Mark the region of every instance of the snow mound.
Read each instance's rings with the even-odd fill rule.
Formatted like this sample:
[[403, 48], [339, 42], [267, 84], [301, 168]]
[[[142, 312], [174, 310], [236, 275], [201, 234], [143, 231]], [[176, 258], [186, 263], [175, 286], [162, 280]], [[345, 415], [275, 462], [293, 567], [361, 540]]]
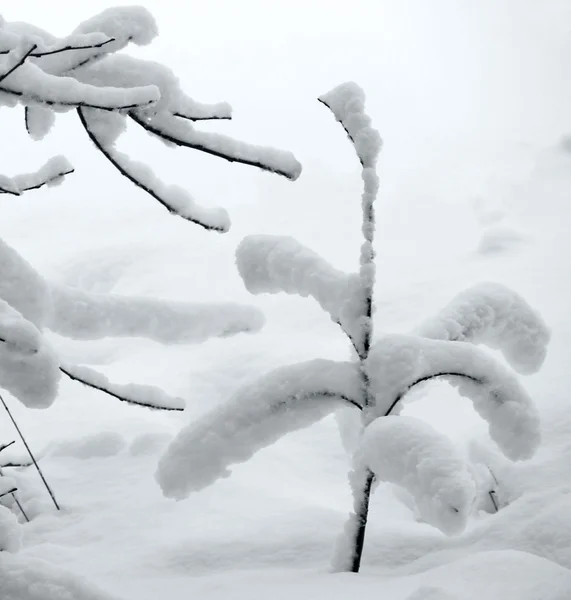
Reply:
[[16, 552], [20, 549], [22, 541], [22, 532], [21, 527], [14, 513], [4, 506], [0, 505], [0, 552]]
[[120, 433], [109, 431], [104, 431], [95, 434], [77, 439], [64, 440], [56, 442], [50, 450], [50, 455], [61, 457], [69, 457], [79, 459], [102, 458], [115, 456], [123, 451], [126, 446], [126, 442], [124, 438]]
[[117, 598], [101, 591], [96, 587], [82, 578], [68, 573], [54, 566], [47, 562], [20, 555], [3, 554], [0, 563], [0, 597], [4, 600], [117, 600]]

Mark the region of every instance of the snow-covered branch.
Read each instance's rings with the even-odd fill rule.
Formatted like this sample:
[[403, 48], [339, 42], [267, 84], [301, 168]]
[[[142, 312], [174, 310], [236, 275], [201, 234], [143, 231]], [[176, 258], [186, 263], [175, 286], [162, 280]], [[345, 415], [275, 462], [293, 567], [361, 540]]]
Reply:
[[75, 288], [53, 284], [50, 289], [52, 311], [47, 317], [46, 326], [54, 332], [73, 339], [92, 340], [107, 337], [144, 337], [165, 344], [199, 343], [212, 337], [227, 337], [238, 333], [259, 331], [264, 322], [263, 314], [252, 306], [229, 303], [190, 303], [105, 294], [91, 294]]
[[151, 86], [126, 88], [114, 87], [98, 87], [87, 83], [83, 83], [71, 77], [53, 75], [44, 71], [37, 65], [29, 62], [25, 62], [9, 73], [6, 77], [1, 79], [0, 91], [17, 97], [25, 104], [31, 102], [50, 105], [62, 109], [82, 106], [104, 110], [126, 110], [148, 106], [157, 102], [160, 96], [158, 88]]
[[269, 293], [273, 294], [282, 292], [306, 297], [311, 295], [331, 316], [332, 320], [339, 323], [352, 339], [358, 328], [358, 320], [363, 308], [360, 303], [361, 290], [359, 276], [350, 275], [336, 269], [320, 256], [290, 236], [252, 235], [243, 239], [236, 250], [236, 262], [239, 273], [248, 291], [254, 294]]
[[470, 342], [477, 344], [485, 344], [492, 348], [500, 350], [512, 367], [522, 374], [531, 374], [539, 370], [545, 359], [550, 338], [550, 332], [542, 318], [522, 297], [512, 290], [500, 284], [494, 283], [481, 283], [461, 292], [444, 308], [433, 317], [422, 324], [417, 331], [418, 335], [433, 339]]
[[39, 141], [45, 137], [52, 127], [55, 121], [55, 113], [51, 110], [41, 105], [27, 105], [24, 110], [25, 114], [25, 125], [28, 135], [35, 141]]
[[375, 164], [382, 145], [382, 140], [378, 132], [371, 125], [371, 119], [364, 111], [365, 95], [362, 89], [356, 84], [351, 81], [338, 86], [329, 92], [320, 96], [318, 100], [331, 110], [338, 122], [342, 125], [353, 145], [363, 168], [373, 168]]
[[230, 474], [229, 465], [247, 461], [259, 450], [274, 443], [282, 436], [292, 431], [309, 426], [320, 420], [340, 406], [349, 403], [360, 409], [358, 399], [361, 395], [358, 367], [352, 363], [343, 363], [325, 360], [315, 360], [307, 362], [278, 368], [237, 392], [230, 401], [192, 422], [179, 433], [160, 460], [156, 476], [165, 496], [181, 500], [191, 492], [199, 490]]
[[135, 384], [118, 384], [110, 382], [106, 376], [88, 367], [67, 364], [60, 366], [60, 370], [69, 378], [86, 386], [104, 393], [123, 402], [156, 410], [175, 411], [184, 411], [185, 401], [181, 398], [170, 396], [160, 389], [154, 386]]
[[171, 213], [181, 217], [206, 229], [221, 232], [229, 231], [230, 222], [227, 212], [221, 208], [207, 208], [199, 206], [185, 190], [177, 186], [169, 186], [163, 183], [153, 172], [149, 167], [132, 159], [115, 148], [114, 143], [104, 139], [100, 132], [103, 115], [81, 108], [77, 110], [80, 120], [90, 139], [97, 148], [121, 174], [156, 200]]
[[195, 149], [226, 160], [256, 167], [260, 169], [278, 174], [293, 180], [297, 179], [301, 172], [301, 166], [291, 153], [271, 148], [256, 146], [235, 140], [227, 136], [211, 132], [203, 132], [195, 130], [189, 122], [177, 120], [175, 116], [167, 113], [145, 118], [135, 111], [131, 111], [130, 115], [133, 120], [147, 131], [175, 145]]
[[51, 405], [57, 395], [59, 378], [58, 359], [37, 328], [4, 300], [0, 300], [0, 369], [0, 387], [5, 389], [25, 405], [32, 408], [45, 408]]
[[74, 169], [69, 162], [64, 156], [57, 156], [52, 158], [36, 172], [24, 174], [20, 174], [10, 178], [5, 176], [0, 175], [0, 194], [5, 193], [18, 196], [27, 191], [38, 189], [44, 185], [51, 186], [59, 185], [65, 176], [74, 172]]
[[460, 394], [471, 400], [478, 414], [489, 423], [489, 434], [509, 459], [518, 460], [532, 457], [540, 441], [539, 418], [536, 408], [526, 391], [512, 373], [487, 353], [470, 344], [426, 339], [415, 336], [399, 335], [386, 335], [373, 346], [367, 364], [367, 368], [375, 403], [370, 409], [371, 417], [379, 417], [399, 410], [398, 404], [410, 388], [423, 381], [438, 377], [444, 378], [457, 388]]
[[422, 519], [449, 534], [460, 533], [464, 528], [476, 495], [476, 486], [465, 460], [451, 440], [426, 423], [413, 417], [398, 416], [394, 417], [382, 417], [375, 420], [365, 429], [355, 456], [356, 464], [370, 469], [374, 474], [376, 480], [388, 482], [401, 486], [413, 496]]
[[27, 45], [21, 44], [8, 53], [4, 59], [0, 59], [0, 83], [12, 74], [19, 68], [20, 68], [37, 47], [35, 44]]

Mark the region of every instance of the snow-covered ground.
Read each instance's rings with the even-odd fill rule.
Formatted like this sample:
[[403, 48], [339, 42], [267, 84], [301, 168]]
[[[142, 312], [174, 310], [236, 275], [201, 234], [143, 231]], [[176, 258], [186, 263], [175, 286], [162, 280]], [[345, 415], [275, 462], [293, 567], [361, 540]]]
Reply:
[[[421, 2], [405, 2], [378, 27], [380, 33], [400, 25], [402, 36], [389, 36], [396, 54], [366, 61], [391, 45], [375, 45], [372, 35], [356, 45], [334, 9], [317, 51], [318, 31], [287, 20], [280, 35], [250, 38], [230, 58], [201, 36], [203, 55], [187, 39], [175, 41], [178, 28], [173, 15], [147, 3], [164, 26], [156, 56], [151, 45], [143, 54], [166, 62], [180, 75], [184, 88], [199, 99], [232, 101], [236, 123], [203, 125], [253, 142], [291, 149], [305, 166], [296, 183], [182, 149], [172, 150], [130, 128], [120, 148], [151, 163], [164, 178], [184, 186], [205, 205], [227, 207], [234, 226], [223, 236], [170, 216], [121, 177], [99, 155], [70, 116], [59, 116], [53, 133], [40, 144], [26, 138], [21, 110], [1, 111], [3, 174], [38, 168], [52, 154], [66, 154], [77, 170], [63, 185], [16, 198], [0, 196], [1, 235], [47, 277], [87, 290], [183, 300], [249, 302], [263, 309], [268, 323], [260, 333], [207, 341], [199, 345], [164, 346], [148, 340], [118, 339], [82, 342], [50, 337], [65, 362], [92, 364], [115, 381], [154, 384], [188, 401], [185, 413], [165, 414], [123, 405], [67, 379], [61, 382], [59, 398], [48, 411], [32, 411], [7, 398], [63, 508], [56, 513], [32, 468], [17, 472], [20, 496], [33, 521], [20, 527], [22, 551], [0, 554], [0, 600], [65, 600], [58, 588], [35, 587], [29, 559], [39, 559], [36, 574], [58, 568], [87, 579], [85, 592], [79, 582], [74, 600], [96, 599], [93, 585], [122, 600], [209, 598], [345, 598], [351, 595], [402, 600], [480, 599], [565, 600], [571, 595], [571, 461], [568, 348], [571, 337], [571, 242], [570, 238], [571, 151], [558, 140], [571, 126], [571, 115], [564, 112], [571, 94], [553, 65], [563, 66], [565, 3], [504, 2], [483, 1], [473, 14], [462, 13], [458, 3], [440, 0], [436, 11], [423, 13]], [[249, 296], [234, 265], [234, 249], [245, 235], [263, 233], [295, 236], [340, 269], [356, 269], [360, 242], [359, 167], [339, 127], [314, 98], [347, 78], [357, 80], [367, 93], [369, 112], [385, 140], [380, 169], [376, 331], [406, 333], [464, 288], [483, 279], [510, 285], [538, 309], [553, 331], [547, 359], [540, 373], [522, 379], [542, 416], [543, 443], [531, 462], [511, 464], [497, 454], [472, 406], [443, 383], [417, 388], [407, 413], [426, 420], [467, 452], [475, 439], [499, 481], [498, 496], [504, 506], [498, 514], [474, 514], [465, 533], [451, 538], [419, 521], [388, 484], [381, 484], [374, 494], [361, 575], [328, 573], [333, 547], [352, 505], [347, 480], [349, 464], [334, 417], [288, 436], [233, 470], [232, 476], [178, 503], [164, 499], [154, 477], [158, 459], [169, 440], [183, 425], [227, 399], [238, 387], [275, 367], [311, 358], [348, 359], [348, 341], [313, 300], [287, 296]], [[54, 28], [52, 16], [38, 19], [30, 6], [3, 15]], [[86, 16], [69, 2], [62, 33]], [[0, 408], [0, 441], [14, 439], [12, 426]], [[331, 5], [315, 1], [307, 18], [315, 25]], [[259, 2], [248, 2], [248, 8], [273, 32]], [[184, 57], [185, 49], [201, 67], [194, 73]], [[480, 40], [481, 63], [470, 41]], [[199, 17], [214, 17], [217, 3]], [[280, 44], [296, 47], [295, 59]], [[339, 39], [354, 46], [342, 51]], [[369, 21], [362, 31], [377, 32]], [[4, 452], [21, 455], [21, 446]]]

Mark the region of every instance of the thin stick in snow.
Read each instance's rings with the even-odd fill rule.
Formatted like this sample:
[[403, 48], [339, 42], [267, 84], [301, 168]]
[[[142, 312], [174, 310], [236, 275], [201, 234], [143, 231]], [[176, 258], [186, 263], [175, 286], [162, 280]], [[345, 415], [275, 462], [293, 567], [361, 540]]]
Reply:
[[[30, 520], [27, 515], [17, 497], [15, 493], [15, 491], [14, 490], [11, 494], [12, 498], [20, 511], [24, 517], [26, 521], [26, 522], [30, 522]], [[1, 468], [0, 469], [0, 477], [4, 477], [4, 475]]]
[[7, 413], [32, 460], [34, 465], [40, 476], [57, 510], [60, 510], [60, 507], [57, 502], [54, 494], [47, 482], [40, 467], [39, 466], [35, 458], [20, 429], [7, 405], [4, 400], [0, 394], [0, 401], [4, 407]]

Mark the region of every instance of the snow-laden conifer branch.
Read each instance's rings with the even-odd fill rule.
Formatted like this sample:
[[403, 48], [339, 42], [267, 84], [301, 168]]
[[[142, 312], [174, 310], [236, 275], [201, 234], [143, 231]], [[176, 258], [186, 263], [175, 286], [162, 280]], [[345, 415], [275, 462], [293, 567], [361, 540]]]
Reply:
[[383, 416], [396, 406], [395, 400], [402, 397], [415, 384], [434, 377], [445, 377], [456, 387], [461, 395], [471, 400], [477, 413], [488, 422], [490, 435], [506, 456], [512, 460], [526, 459], [533, 455], [540, 441], [539, 418], [536, 408], [526, 391], [513, 374], [487, 353], [470, 344], [427, 339], [414, 336], [396, 335], [386, 335], [373, 346], [367, 363], [367, 367], [375, 404], [369, 408], [371, 417]]
[[278, 174], [292, 180], [297, 179], [301, 172], [301, 166], [291, 153], [270, 148], [259, 147], [235, 140], [227, 136], [211, 132], [203, 132], [195, 130], [189, 122], [177, 120], [173, 114], [160, 114], [145, 118], [131, 110], [130, 115], [133, 120], [147, 131], [169, 142], [179, 146], [194, 149], [229, 161], [252, 166], [260, 169]]
[[106, 143], [96, 129], [96, 115], [90, 114], [83, 108], [78, 108], [80, 120], [90, 139], [97, 148], [121, 174], [156, 200], [172, 214], [179, 216], [208, 230], [224, 232], [229, 230], [230, 222], [227, 212], [223, 209], [219, 208], [210, 209], [198, 206], [189, 194], [184, 190], [176, 186], [167, 186], [144, 164], [134, 161], [126, 155], [115, 148], [113, 144]]
[[72, 380], [99, 391], [126, 403], [156, 410], [173, 411], [184, 411], [185, 401], [180, 398], [170, 396], [160, 389], [154, 386], [134, 384], [118, 384], [110, 382], [106, 376], [88, 367], [64, 364], [59, 367], [61, 371]]
[[229, 465], [247, 461], [259, 450], [274, 443], [287, 432], [310, 426], [346, 403], [361, 408], [358, 399], [361, 395], [358, 368], [355, 364], [323, 360], [314, 360], [276, 369], [236, 392], [230, 401], [192, 422], [178, 434], [160, 460], [156, 476], [165, 496], [178, 499], [186, 497], [190, 492], [199, 490], [230, 474]]
[[512, 367], [522, 374], [531, 374], [539, 370], [545, 359], [550, 336], [549, 330], [542, 318], [519, 294], [501, 284], [493, 283], [482, 283], [469, 288], [458, 295], [432, 318], [425, 321], [417, 330], [418, 335], [434, 339], [469, 342], [479, 344], [485, 344], [494, 349], [500, 350]]
[[37, 172], [16, 175], [10, 178], [5, 176], [0, 175], [0, 194], [4, 193], [18, 196], [27, 191], [38, 189], [45, 185], [50, 186], [58, 185], [62, 182], [64, 177], [74, 172], [74, 169], [66, 158], [62, 156], [57, 156], [50, 159]]

